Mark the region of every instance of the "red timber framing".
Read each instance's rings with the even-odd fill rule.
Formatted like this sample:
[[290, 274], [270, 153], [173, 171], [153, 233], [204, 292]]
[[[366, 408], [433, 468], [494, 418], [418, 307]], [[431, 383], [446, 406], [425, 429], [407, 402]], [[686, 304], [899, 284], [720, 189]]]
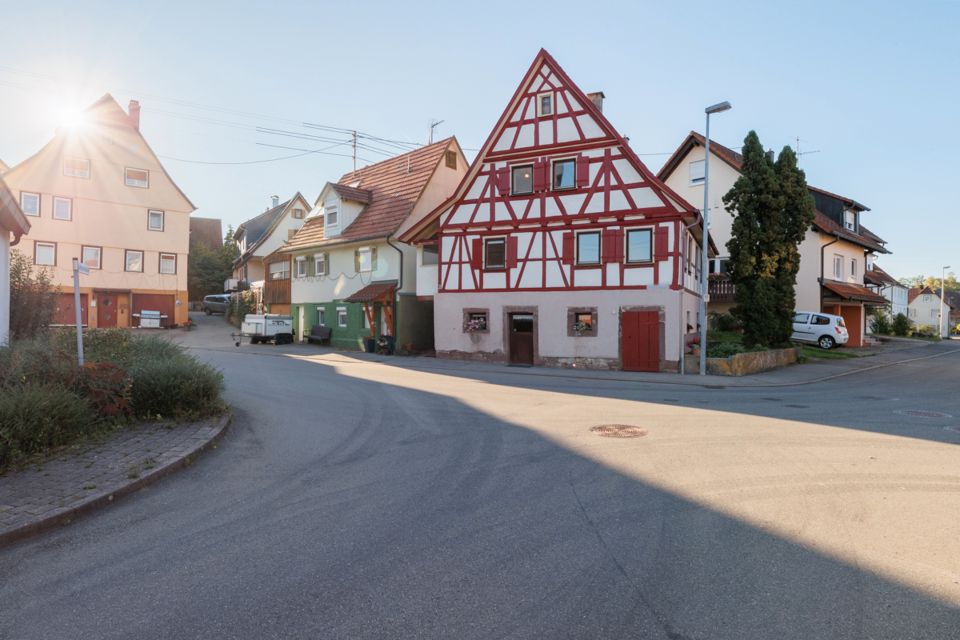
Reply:
[[[473, 166], [451, 197], [402, 236], [406, 242], [438, 241], [438, 292], [551, 291], [595, 289], [645, 289], [651, 287], [686, 288], [680, 263], [691, 232], [698, 245], [701, 234], [698, 211], [658, 179], [640, 160], [594, 102], [579, 89], [546, 51], [540, 51], [482, 148]], [[578, 259], [578, 234], [593, 232], [599, 235], [598, 259], [589, 265]], [[484, 251], [487, 241], [503, 238], [504, 260], [488, 266]], [[514, 169], [530, 179], [518, 190], [513, 183]], [[638, 231], [633, 253], [628, 252], [628, 234]], [[551, 108], [544, 113], [538, 102], [548, 96]]]

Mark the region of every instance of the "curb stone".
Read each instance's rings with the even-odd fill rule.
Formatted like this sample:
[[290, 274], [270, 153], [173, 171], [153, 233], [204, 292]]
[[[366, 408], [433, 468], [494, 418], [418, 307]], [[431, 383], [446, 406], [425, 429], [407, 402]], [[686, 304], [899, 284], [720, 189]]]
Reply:
[[210, 438], [191, 449], [178, 458], [162, 466], [151, 469], [138, 477], [111, 491], [94, 495], [70, 508], [48, 517], [33, 521], [16, 528], [0, 533], [0, 549], [41, 532], [72, 523], [77, 518], [87, 513], [111, 504], [117, 499], [137, 491], [156, 482], [177, 470], [191, 465], [196, 457], [218, 443], [225, 434], [232, 419], [232, 413], [229, 411], [215, 420], [214, 425], [215, 432]]

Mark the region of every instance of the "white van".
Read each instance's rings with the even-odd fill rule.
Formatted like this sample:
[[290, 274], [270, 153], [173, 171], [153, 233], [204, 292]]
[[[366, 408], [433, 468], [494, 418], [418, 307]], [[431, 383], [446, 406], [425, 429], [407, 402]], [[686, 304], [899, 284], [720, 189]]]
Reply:
[[815, 312], [799, 311], [793, 315], [793, 332], [790, 340], [801, 342], [814, 343], [825, 349], [830, 349], [837, 345], [847, 344], [849, 337], [844, 320], [841, 316]]

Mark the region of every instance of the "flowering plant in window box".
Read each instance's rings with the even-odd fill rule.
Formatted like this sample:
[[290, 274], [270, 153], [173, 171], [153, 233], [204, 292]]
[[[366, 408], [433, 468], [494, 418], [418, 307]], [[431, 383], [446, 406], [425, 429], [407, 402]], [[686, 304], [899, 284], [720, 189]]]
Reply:
[[464, 333], [474, 333], [486, 330], [486, 321], [481, 318], [469, 318], [464, 322], [463, 329]]
[[573, 324], [572, 329], [576, 336], [581, 336], [585, 333], [589, 333], [592, 328], [587, 322], [578, 321]]

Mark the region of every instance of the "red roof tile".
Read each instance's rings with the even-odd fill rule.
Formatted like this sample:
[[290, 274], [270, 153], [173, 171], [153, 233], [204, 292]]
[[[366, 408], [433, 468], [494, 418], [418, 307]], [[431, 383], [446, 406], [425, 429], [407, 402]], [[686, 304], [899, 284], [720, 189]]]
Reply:
[[335, 183], [330, 186], [343, 198], [366, 204], [370, 203], [372, 197], [372, 193], [370, 190], [366, 189], [355, 188], [344, 184]]
[[864, 286], [856, 284], [825, 281], [823, 284], [823, 288], [837, 295], [842, 299], [863, 302], [879, 304], [886, 304], [889, 302], [882, 296], [875, 293]]
[[304, 224], [290, 241], [281, 249], [286, 252], [313, 247], [322, 244], [324, 240], [324, 219], [322, 215], [311, 217], [305, 220]]
[[396, 288], [397, 280], [390, 281], [374, 282], [365, 286], [355, 293], [345, 299], [344, 302], [355, 303], [365, 303], [378, 301], [393, 294]]
[[864, 272], [864, 280], [870, 284], [881, 286], [890, 285], [899, 285], [899, 282], [888, 273], [876, 264], [874, 264], [872, 268]]

